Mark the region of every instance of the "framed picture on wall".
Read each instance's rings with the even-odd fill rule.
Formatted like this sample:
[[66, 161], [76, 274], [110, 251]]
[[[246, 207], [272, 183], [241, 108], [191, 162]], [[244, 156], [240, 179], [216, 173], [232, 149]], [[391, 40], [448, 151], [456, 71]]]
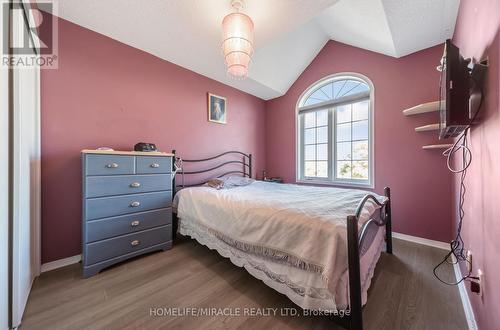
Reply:
[[211, 122], [226, 124], [227, 122], [227, 111], [226, 98], [216, 95], [208, 93], [208, 120]]

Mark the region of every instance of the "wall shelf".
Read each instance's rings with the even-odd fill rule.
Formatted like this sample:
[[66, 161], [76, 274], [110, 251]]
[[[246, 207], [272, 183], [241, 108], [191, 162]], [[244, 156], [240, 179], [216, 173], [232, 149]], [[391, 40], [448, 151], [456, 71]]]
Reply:
[[433, 149], [447, 149], [453, 147], [453, 144], [437, 144], [435, 145], [428, 145], [422, 146], [422, 149], [428, 150]]
[[432, 131], [439, 130], [440, 126], [440, 124], [438, 123], [434, 124], [431, 124], [418, 127], [415, 128], [415, 131], [418, 132]]
[[438, 111], [440, 107], [440, 101], [433, 101], [435, 102], [430, 102], [421, 104], [408, 109], [403, 110], [403, 115], [408, 116], [425, 113], [434, 112]]

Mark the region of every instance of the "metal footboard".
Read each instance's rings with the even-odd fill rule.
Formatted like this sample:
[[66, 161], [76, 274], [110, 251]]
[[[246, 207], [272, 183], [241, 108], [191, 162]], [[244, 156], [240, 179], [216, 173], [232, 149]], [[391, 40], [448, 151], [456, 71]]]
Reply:
[[[369, 194], [365, 196], [359, 204], [355, 214], [347, 217], [348, 264], [349, 278], [349, 305], [350, 313], [342, 318], [338, 317], [334, 317], [335, 322], [347, 328], [354, 330], [363, 330], [362, 315], [361, 280], [360, 267], [360, 259], [367, 251], [373, 242], [378, 227], [386, 226], [386, 252], [392, 254], [392, 240], [390, 187], [384, 188], [384, 195], [388, 198], [381, 204], [374, 195]], [[369, 200], [380, 207], [373, 213], [368, 221], [358, 231], [358, 222], [362, 211], [365, 205]]]

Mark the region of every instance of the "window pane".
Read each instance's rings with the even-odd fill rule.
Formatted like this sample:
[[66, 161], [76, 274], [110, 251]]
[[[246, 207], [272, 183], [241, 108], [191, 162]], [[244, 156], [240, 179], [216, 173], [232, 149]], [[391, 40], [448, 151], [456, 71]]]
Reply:
[[322, 89], [319, 89], [317, 90], [308, 97], [311, 98], [318, 101], [316, 102], [318, 103], [323, 102], [328, 100], [331, 99], [320, 90]]
[[368, 162], [366, 161], [354, 161], [353, 164], [352, 175], [352, 179], [367, 180], [368, 180]]
[[351, 80], [347, 80], [337, 97], [341, 97], [351, 95], [355, 93], [354, 90], [358, 87], [359, 87], [361, 83], [358, 81]]
[[317, 152], [316, 154], [317, 160], [328, 160], [328, 145], [326, 144], [318, 144], [316, 147]]
[[350, 141], [351, 139], [351, 123], [346, 123], [348, 124], [343, 124], [337, 125], [337, 141], [341, 142], [342, 141]]
[[345, 86], [346, 82], [345, 80], [340, 80], [333, 83], [333, 88], [334, 98], [340, 97], [339, 96], [341, 89]]
[[316, 160], [316, 146], [314, 145], [307, 145], [305, 146], [305, 150], [304, 159], [307, 161], [312, 160], [312, 161]]
[[315, 144], [316, 142], [316, 129], [314, 128], [310, 129], [305, 129], [304, 136], [304, 144]]
[[307, 106], [316, 104], [321, 102], [321, 101], [314, 98], [309, 98], [304, 102], [303, 106]]
[[351, 121], [351, 105], [349, 104], [345, 105], [339, 106], [336, 107], [337, 119], [337, 123], [343, 123]]
[[366, 120], [364, 121], [356, 122], [352, 123], [352, 128], [353, 132], [352, 137], [353, 140], [364, 140], [368, 139], [368, 121]]
[[317, 163], [317, 177], [327, 178], [328, 176], [328, 162], [326, 161], [320, 161], [318, 162]]
[[368, 142], [366, 139], [365, 141], [361, 141], [353, 142], [353, 159], [358, 160], [367, 160], [368, 158]]
[[327, 96], [329, 100], [333, 99], [333, 94], [332, 96], [333, 90], [332, 83], [329, 83], [321, 88], [322, 93], [323, 93]]
[[325, 127], [321, 127], [316, 129], [317, 139], [317, 143], [327, 143], [328, 141], [328, 128], [326, 125]]
[[352, 105], [353, 117], [353, 121], [361, 120], [365, 120], [368, 119], [369, 101], [363, 101], [361, 102], [355, 103]]
[[317, 117], [317, 121], [316, 126], [324, 126], [328, 125], [328, 110], [323, 110], [316, 112]]
[[351, 142], [343, 142], [341, 143], [337, 143], [337, 160], [351, 160]]
[[304, 115], [305, 119], [304, 120], [304, 124], [305, 128], [307, 128], [314, 127], [316, 122], [316, 116], [315, 112], [309, 112]]
[[351, 177], [351, 162], [349, 161], [338, 161], [337, 164], [337, 177], [339, 178], [346, 179], [350, 179]]
[[315, 177], [316, 175], [316, 162], [312, 161], [307, 161], [305, 162], [304, 175], [307, 177]]
[[363, 92], [369, 91], [369, 87], [365, 83], [361, 83], [361, 84], [357, 86], [357, 87], [352, 90], [350, 94], [355, 94]]

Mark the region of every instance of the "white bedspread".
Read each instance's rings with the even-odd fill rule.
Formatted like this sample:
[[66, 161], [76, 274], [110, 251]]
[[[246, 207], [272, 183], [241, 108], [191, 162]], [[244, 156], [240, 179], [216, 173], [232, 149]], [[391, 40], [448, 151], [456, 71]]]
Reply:
[[[217, 190], [208, 187], [184, 188], [176, 195], [178, 215], [180, 219], [187, 218], [197, 220], [197, 225], [205, 227], [208, 231], [229, 245], [250, 253], [263, 257], [267, 257], [287, 263], [305, 270], [320, 273], [330, 292], [334, 292], [341, 276], [347, 267], [347, 250], [346, 217], [355, 213], [358, 204], [367, 192], [360, 190], [303, 186], [287, 184], [276, 184], [257, 181], [247, 186], [224, 190]], [[373, 202], [367, 202], [360, 218], [360, 227], [377, 208]], [[386, 198], [374, 194], [382, 203]]]

